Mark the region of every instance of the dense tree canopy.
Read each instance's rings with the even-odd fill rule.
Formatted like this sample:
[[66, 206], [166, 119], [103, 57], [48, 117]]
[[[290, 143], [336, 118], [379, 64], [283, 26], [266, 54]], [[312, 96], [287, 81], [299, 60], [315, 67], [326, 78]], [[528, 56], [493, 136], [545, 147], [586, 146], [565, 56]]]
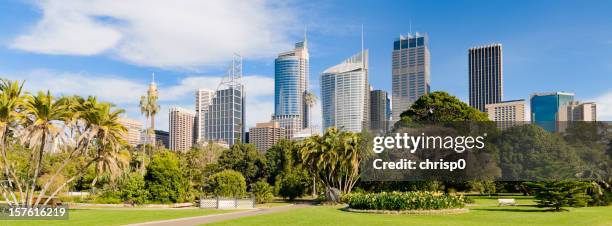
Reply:
[[471, 107], [454, 96], [442, 91], [437, 91], [426, 95], [421, 96], [418, 100], [414, 102], [412, 106], [401, 114], [401, 120], [405, 122], [415, 121], [424, 122], [438, 122], [461, 121], [488, 121], [488, 116], [484, 113], [475, 108]]

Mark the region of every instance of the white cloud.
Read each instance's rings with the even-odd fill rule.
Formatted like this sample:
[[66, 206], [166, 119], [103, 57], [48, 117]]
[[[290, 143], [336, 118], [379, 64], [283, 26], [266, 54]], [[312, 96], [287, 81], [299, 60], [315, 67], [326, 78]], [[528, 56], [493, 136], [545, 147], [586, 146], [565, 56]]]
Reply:
[[13, 48], [45, 54], [92, 55], [107, 52], [111, 55], [134, 64], [167, 68], [198, 69], [204, 66], [215, 65], [228, 61], [235, 51], [249, 58], [258, 58], [272, 56], [280, 51], [290, 48], [289, 35], [298, 30], [302, 26], [295, 26], [297, 13], [285, 3], [276, 3], [271, 0], [252, 0], [248, 1], [228, 0], [218, 0], [152, 1], [144, 0], [128, 1], [82, 0], [60, 1], [49, 0], [38, 2], [34, 5], [42, 11], [42, 18], [26, 33], [15, 38], [11, 44]]
[[[148, 82], [128, 79], [113, 75], [96, 75], [79, 73], [57, 72], [46, 70], [35, 70], [33, 71], [5, 76], [10, 79], [26, 80], [25, 89], [30, 92], [36, 92], [42, 90], [51, 90], [56, 96], [65, 95], [97, 96], [100, 100], [107, 101], [117, 104], [117, 106], [126, 110], [129, 117], [142, 119], [138, 105], [140, 96], [146, 93]], [[156, 119], [157, 128], [167, 130], [168, 126], [168, 107], [173, 106], [179, 106], [193, 110], [195, 100], [194, 93], [196, 89], [201, 88], [216, 90], [221, 76], [189, 76], [174, 84], [158, 84], [160, 99], [161, 110]], [[273, 99], [274, 83], [272, 78], [254, 75], [244, 77], [242, 81], [245, 85], [246, 101], [246, 116], [247, 126], [253, 126], [258, 122], [269, 121], [272, 113], [274, 104]]]
[[603, 94], [598, 97], [594, 98], [593, 99], [592, 101], [596, 102], [597, 106], [597, 120], [602, 121], [612, 121], [612, 90], [605, 93]]

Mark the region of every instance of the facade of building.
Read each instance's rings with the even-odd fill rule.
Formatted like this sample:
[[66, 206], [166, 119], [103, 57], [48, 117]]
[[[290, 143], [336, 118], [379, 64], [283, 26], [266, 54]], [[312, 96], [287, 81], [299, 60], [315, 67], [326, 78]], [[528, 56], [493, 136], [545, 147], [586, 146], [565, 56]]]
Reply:
[[196, 138], [196, 143], [206, 141], [206, 115], [209, 109], [214, 93], [213, 91], [205, 89], [198, 89], [195, 94], [195, 100], [196, 126], [195, 134]]
[[387, 132], [389, 129], [390, 118], [389, 105], [390, 100], [386, 91], [382, 90], [371, 90], [370, 93], [370, 130], [375, 133], [381, 134]]
[[400, 114], [405, 111], [420, 97], [430, 92], [430, 56], [428, 36], [417, 33], [415, 34], [409, 34], [406, 36], [400, 36], [394, 43], [392, 55], [392, 121], [397, 122], [400, 118]]
[[123, 125], [127, 130], [127, 132], [123, 134], [122, 133], [122, 138], [130, 145], [135, 147], [136, 146], [140, 144], [141, 144], [141, 134], [143, 130], [143, 124], [141, 121], [133, 119], [127, 118], [119, 118], [119, 123]]
[[485, 111], [485, 105], [501, 102], [503, 98], [503, 80], [502, 45], [498, 43], [489, 45], [476, 47], [468, 49], [469, 87], [469, 105], [483, 112]]
[[217, 90], [215, 95], [212, 99], [208, 112], [206, 114], [206, 141], [222, 141], [230, 146], [240, 141], [244, 141], [245, 113], [245, 97], [243, 85], [237, 84], [228, 87], [225, 89]]
[[547, 93], [536, 93], [532, 95], [530, 99], [531, 119], [532, 122], [540, 126], [546, 130], [552, 132], [559, 131], [558, 124], [559, 120], [559, 110], [561, 106], [566, 105], [574, 100], [574, 94], [565, 92], [551, 92]]
[[281, 139], [285, 139], [286, 135], [285, 133], [285, 129], [281, 127], [279, 123], [271, 121], [272, 122], [261, 123], [257, 123], [256, 126], [249, 129], [249, 142], [255, 145], [258, 151], [263, 152], [267, 151], [269, 149], [274, 145]]
[[308, 89], [309, 73], [309, 55], [306, 40], [295, 44], [295, 48], [291, 51], [286, 52], [279, 54], [275, 61], [275, 96], [274, 94], [275, 107], [274, 116], [281, 117], [291, 117], [300, 120], [300, 129], [308, 127], [308, 122], [309, 110], [304, 100], [306, 94]]
[[487, 104], [485, 106], [485, 110], [490, 120], [497, 122], [498, 127], [503, 129], [518, 125], [525, 123], [526, 119], [525, 114], [525, 100], [522, 99], [518, 100], [514, 100], [498, 102], [499, 103]]
[[273, 115], [271, 121], [279, 123], [280, 126], [285, 129], [285, 135], [286, 135], [285, 139], [292, 139], [293, 135], [297, 132], [301, 130], [303, 125], [300, 116], [296, 115]]
[[572, 101], [564, 105], [560, 106], [559, 113], [559, 121], [597, 121], [596, 110], [596, 103], [592, 102], [586, 102], [582, 103], [578, 101]]
[[169, 148], [174, 151], [186, 151], [190, 149], [194, 143], [194, 133], [195, 113], [185, 109], [177, 107], [171, 107], [169, 111]]
[[169, 132], [160, 130], [155, 130], [154, 132], [155, 136], [155, 140], [157, 145], [162, 145], [166, 148], [169, 148], [170, 146], [169, 142], [170, 138]]
[[359, 132], [363, 129], [369, 129], [369, 99], [368, 68], [368, 51], [366, 50], [352, 56], [341, 63], [325, 70], [321, 76], [321, 100], [324, 130], [334, 126], [341, 130]]

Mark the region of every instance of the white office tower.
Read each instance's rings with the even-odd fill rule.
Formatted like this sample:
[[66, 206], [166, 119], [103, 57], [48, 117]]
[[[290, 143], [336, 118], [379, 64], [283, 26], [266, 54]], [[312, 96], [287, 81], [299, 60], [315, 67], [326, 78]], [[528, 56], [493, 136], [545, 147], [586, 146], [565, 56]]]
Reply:
[[195, 127], [196, 143], [200, 143], [206, 140], [206, 114], [207, 114], [214, 95], [213, 91], [205, 89], [198, 89], [195, 94], [196, 103], [195, 101], [196, 124]]
[[340, 64], [327, 69], [321, 74], [321, 98], [323, 121], [323, 125], [325, 129], [334, 126], [341, 130], [355, 132], [359, 132], [363, 129], [368, 129], [369, 113], [369, 95], [368, 72], [368, 51], [366, 50], [351, 57]]
[[194, 128], [195, 114], [191, 111], [178, 107], [171, 107], [169, 111], [169, 121], [170, 149], [174, 151], [187, 151], [192, 147], [194, 138], [193, 134]]

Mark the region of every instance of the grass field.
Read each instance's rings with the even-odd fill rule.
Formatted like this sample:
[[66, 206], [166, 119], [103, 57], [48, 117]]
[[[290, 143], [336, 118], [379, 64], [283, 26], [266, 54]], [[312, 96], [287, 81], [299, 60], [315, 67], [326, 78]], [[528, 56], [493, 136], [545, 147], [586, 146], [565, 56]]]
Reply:
[[199, 216], [229, 212], [230, 211], [216, 210], [186, 209], [149, 209], [127, 208], [102, 208], [98, 209], [80, 209], [70, 210], [69, 220], [22, 220], [6, 221], [0, 220], [0, 226], [9, 225], [13, 226], [28, 225], [51, 225], [55, 226], [66, 225], [119, 225], [151, 221], [188, 217]]
[[382, 225], [386, 226], [393, 225], [517, 225], [569, 225], [573, 226], [586, 225], [592, 226], [597, 225], [612, 225], [612, 206], [604, 207], [572, 208], [564, 212], [550, 212], [540, 208], [528, 206], [534, 202], [528, 198], [521, 198], [516, 201], [523, 206], [510, 206], [498, 207], [496, 198], [477, 198], [475, 204], [469, 206], [470, 212], [466, 214], [425, 216], [355, 213], [343, 211], [341, 206], [315, 206], [278, 213], [245, 218], [217, 223], [213, 225], [318, 225]]

